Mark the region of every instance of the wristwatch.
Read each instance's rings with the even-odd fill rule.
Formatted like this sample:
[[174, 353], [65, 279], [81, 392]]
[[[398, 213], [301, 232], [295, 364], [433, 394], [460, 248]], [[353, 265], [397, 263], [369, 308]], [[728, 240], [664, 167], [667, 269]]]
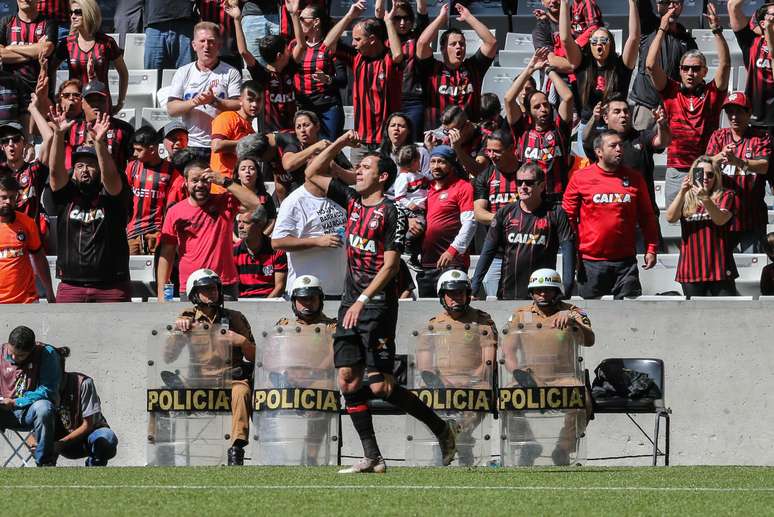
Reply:
[[229, 177], [224, 177], [223, 184], [221, 185], [225, 188], [227, 188], [230, 186], [234, 183], [233, 179]]

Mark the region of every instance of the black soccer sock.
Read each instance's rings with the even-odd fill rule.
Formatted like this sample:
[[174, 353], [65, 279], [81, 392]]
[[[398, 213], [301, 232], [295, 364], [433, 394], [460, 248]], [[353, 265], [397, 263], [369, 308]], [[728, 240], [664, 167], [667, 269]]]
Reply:
[[440, 437], [447, 431], [447, 423], [437, 415], [433, 410], [423, 403], [420, 400], [416, 395], [397, 384], [393, 387], [391, 395], [384, 399], [390, 403], [398, 407], [408, 414], [424, 423], [437, 437]]
[[365, 457], [375, 459], [381, 456], [381, 455], [375, 435], [372, 416], [369, 408], [367, 402], [372, 396], [371, 391], [365, 387], [361, 387], [356, 392], [350, 393], [345, 393], [346, 409], [359, 436], [364, 450]]

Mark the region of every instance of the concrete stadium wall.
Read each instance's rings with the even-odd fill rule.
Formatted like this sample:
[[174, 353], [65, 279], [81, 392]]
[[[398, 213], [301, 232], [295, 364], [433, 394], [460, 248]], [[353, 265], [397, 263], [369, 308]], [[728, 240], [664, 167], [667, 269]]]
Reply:
[[[768, 394], [774, 390], [771, 367], [774, 303], [766, 301], [658, 301], [587, 301], [578, 303], [587, 308], [597, 334], [597, 345], [586, 350], [586, 365], [590, 370], [606, 357], [661, 357], [666, 363], [666, 402], [674, 411], [672, 423], [672, 464], [774, 465], [774, 451], [770, 446], [774, 433], [774, 416]], [[13, 327], [20, 324], [31, 326], [43, 341], [73, 349], [68, 368], [94, 376], [103, 404], [104, 413], [120, 439], [119, 452], [112, 465], [144, 465], [147, 415], [144, 410], [146, 379], [146, 348], [151, 329], [171, 322], [183, 304], [95, 304], [3, 306], [0, 312], [0, 335], [4, 340]], [[623, 415], [601, 415], [588, 426], [588, 457], [618, 456], [624, 453], [648, 453], [648, 442]], [[398, 330], [398, 352], [404, 351], [411, 333], [439, 311], [440, 305], [429, 301], [402, 302]], [[286, 302], [265, 302], [231, 304], [246, 314], [257, 336], [290, 310]], [[403, 457], [405, 429], [404, 417], [377, 417], [377, 431], [386, 457]], [[500, 329], [514, 305], [507, 302], [478, 303], [492, 314]], [[362, 452], [350, 424], [345, 417], [345, 454], [357, 455]], [[590, 464], [644, 464], [648, 460], [609, 460]], [[647, 414], [636, 418], [649, 431], [653, 430], [653, 416]], [[325, 312], [335, 315], [336, 303], [327, 303]], [[9, 452], [0, 448], [3, 459]], [[60, 464], [81, 464], [61, 460]]]

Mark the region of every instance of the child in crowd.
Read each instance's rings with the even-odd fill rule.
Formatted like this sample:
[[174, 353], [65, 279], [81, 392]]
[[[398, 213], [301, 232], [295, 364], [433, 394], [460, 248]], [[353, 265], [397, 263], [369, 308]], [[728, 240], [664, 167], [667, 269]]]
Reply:
[[[399, 148], [397, 154], [398, 175], [394, 184], [394, 200], [399, 209], [404, 212], [407, 218], [415, 220], [420, 224], [423, 234], [426, 223], [425, 217], [429, 180], [421, 171], [420, 162], [420, 152], [416, 145], [408, 144]], [[414, 268], [419, 267], [418, 257], [422, 239], [421, 235], [417, 236], [407, 231], [406, 238], [406, 251], [410, 256], [409, 264]]]

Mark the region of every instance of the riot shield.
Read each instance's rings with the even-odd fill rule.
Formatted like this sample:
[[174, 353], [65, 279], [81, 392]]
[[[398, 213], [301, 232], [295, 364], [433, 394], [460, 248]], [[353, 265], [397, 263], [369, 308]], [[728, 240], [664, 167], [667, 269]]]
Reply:
[[503, 331], [499, 353], [499, 405], [503, 466], [558, 465], [581, 464], [585, 459], [585, 430], [590, 402], [584, 383], [585, 379], [581, 355], [582, 333], [576, 325], [563, 330], [545, 327], [539, 323], [509, 324]]
[[[463, 330], [440, 324], [435, 327], [431, 325], [422, 331], [413, 333], [415, 338], [409, 346], [409, 387], [422, 401], [436, 411], [440, 417], [452, 423], [458, 428], [456, 465], [480, 465], [489, 462], [491, 454], [491, 420], [494, 409], [493, 377], [496, 358], [496, 341], [492, 339], [491, 328], [467, 323]], [[441, 456], [437, 439], [423, 423], [407, 415], [407, 439], [406, 456], [407, 464], [417, 466], [441, 465]]]
[[231, 415], [232, 342], [221, 325], [196, 324], [186, 333], [174, 330], [172, 326], [152, 330], [148, 342], [148, 385], [146, 401], [149, 418], [146, 457], [147, 464], [158, 466], [195, 466], [224, 464], [229, 442]]
[[257, 435], [253, 442], [253, 460], [257, 465], [327, 465], [336, 463], [336, 455], [332, 446], [337, 438], [336, 425], [340, 402], [333, 363], [332, 337], [326, 325], [279, 326], [263, 334], [263, 339], [257, 346], [254, 403], [254, 427]]

